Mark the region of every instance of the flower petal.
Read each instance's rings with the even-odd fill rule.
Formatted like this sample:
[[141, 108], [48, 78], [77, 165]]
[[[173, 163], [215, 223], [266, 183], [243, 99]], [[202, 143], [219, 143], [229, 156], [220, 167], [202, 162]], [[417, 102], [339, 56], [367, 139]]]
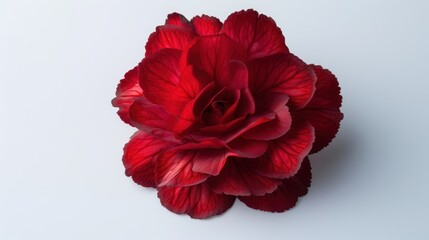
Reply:
[[311, 65], [317, 76], [316, 91], [312, 99], [305, 108], [298, 111], [300, 115], [305, 117], [312, 125], [315, 129], [315, 141], [312, 149], [310, 153], [318, 152], [329, 144], [335, 136], [339, 129], [341, 120], [343, 119], [343, 115], [340, 110], [342, 99], [338, 82], [336, 78], [330, 71], [319, 66]]
[[315, 141], [311, 150], [310, 154], [316, 153], [328, 145], [333, 139], [336, 135], [339, 129], [341, 120], [343, 119], [343, 115], [338, 109], [337, 111], [333, 110], [321, 110], [309, 109], [301, 112], [300, 111], [300, 115], [307, 119], [314, 128], [315, 130]]
[[165, 23], [167, 25], [173, 25], [179, 27], [181, 27], [187, 29], [192, 30], [193, 28], [191, 24], [186, 17], [185, 17], [181, 14], [175, 12], [168, 15], [166, 20]]
[[244, 89], [248, 87], [248, 73], [246, 65], [242, 61], [234, 60], [230, 60], [228, 63], [229, 77], [225, 79], [220, 79], [221, 83], [220, 85], [232, 89], [240, 89], [240, 90]]
[[191, 151], [179, 151], [171, 150], [161, 154], [156, 164], [156, 178], [158, 186], [188, 186], [195, 185], [199, 183], [204, 182], [209, 176], [209, 175], [196, 172], [192, 171], [192, 167], [193, 159], [195, 154]]
[[165, 111], [165, 110], [162, 106], [154, 104], [148, 101], [145, 97], [141, 96], [141, 97], [135, 99], [134, 103], [131, 106], [129, 116], [130, 114], [131, 123], [136, 127], [141, 130], [156, 136], [163, 138], [171, 138], [172, 133], [171, 133], [175, 126], [177, 121], [176, 117]]
[[251, 92], [250, 91], [248, 87], [244, 88], [246, 89], [241, 90], [241, 96], [236, 109], [235, 113], [235, 117], [240, 117], [245, 116], [248, 114], [254, 114], [255, 112], [255, 102]]
[[221, 214], [230, 208], [233, 204], [235, 200], [235, 197], [222, 194], [218, 194], [211, 191], [207, 183], [203, 183], [188, 187], [162, 187], [158, 188], [158, 196], [162, 205], [171, 211], [180, 214], [187, 214], [192, 218], [202, 219]]
[[227, 149], [221, 148], [213, 148], [211, 149], [205, 149], [194, 151], [194, 155], [193, 164], [192, 170], [196, 172], [204, 173], [212, 175], [218, 175], [221, 170], [225, 164], [227, 157], [232, 154], [228, 153]]
[[295, 206], [298, 199], [298, 197], [304, 196], [308, 192], [308, 188], [311, 183], [311, 165], [307, 157], [303, 162], [300, 169], [296, 175], [290, 178], [284, 180], [282, 184], [273, 193], [267, 194], [263, 196], [243, 196], [239, 197], [240, 201], [246, 204], [248, 207], [260, 210], [274, 212], [283, 212]]
[[205, 74], [191, 66], [186, 66], [181, 69], [180, 81], [177, 87], [172, 95], [170, 96], [171, 100], [171, 106], [169, 106], [169, 110], [176, 114], [180, 114], [188, 103], [196, 99], [200, 93], [204, 91], [205, 88], [209, 87], [211, 81], [203, 79], [206, 78]]
[[126, 144], [124, 148], [123, 163], [126, 169], [125, 174], [132, 177], [135, 182], [143, 186], [148, 187], [156, 187], [155, 174], [154, 175], [155, 166], [154, 162], [160, 152], [172, 145], [164, 141], [141, 131], [137, 131], [132, 137], [130, 141]]
[[311, 149], [314, 138], [314, 129], [307, 121], [294, 118], [294, 123], [290, 131], [285, 135], [277, 139], [270, 141], [268, 149], [266, 153], [260, 157], [249, 162], [249, 164], [253, 164], [259, 174], [267, 177], [276, 178], [287, 178], [296, 174], [300, 167], [303, 160], [307, 155]]
[[267, 56], [279, 53], [288, 53], [289, 51], [286, 46], [284, 37], [281, 31], [277, 26], [273, 19], [257, 12], [250, 8], [249, 10], [245, 11], [236, 12], [230, 15], [225, 21], [221, 33], [225, 33], [231, 38], [242, 45], [247, 49], [249, 59], [252, 59]]
[[258, 174], [257, 171], [247, 164], [249, 159], [242, 158], [230, 157], [218, 176], [211, 177], [208, 181], [213, 191], [220, 194], [222, 193], [237, 196], [251, 196], [249, 195], [261, 196], [265, 194], [273, 192], [282, 181], [278, 179], [267, 178]]
[[316, 75], [310, 66], [309, 66], [297, 57], [292, 54], [280, 54], [250, 61], [247, 65], [249, 72], [249, 87], [256, 100], [261, 95], [271, 92], [287, 94], [289, 96], [290, 100], [288, 104], [293, 108], [302, 108], [309, 102], [312, 97], [315, 90]]
[[201, 78], [210, 79], [216, 81], [221, 87], [229, 78], [228, 64], [229, 64], [231, 60], [239, 60], [241, 61], [245, 59], [245, 53], [243, 48], [225, 35], [208, 36], [204, 36], [197, 40], [187, 53], [187, 64], [191, 65], [195, 68], [194, 73], [200, 76], [205, 74], [205, 77], [199, 77]]
[[192, 19], [191, 22], [194, 27], [196, 32], [201, 36], [214, 35], [218, 34], [222, 27], [222, 23], [218, 18], [205, 15], [201, 15], [203, 16], [197, 16]]
[[207, 179], [209, 175], [218, 175], [225, 163], [227, 157], [231, 155], [222, 143], [216, 140], [209, 140], [199, 143], [191, 143], [174, 148], [161, 154], [158, 159], [156, 167], [156, 175], [158, 186], [188, 186], [200, 183]]
[[168, 48], [175, 49], [184, 50], [186, 47], [196, 35], [195, 35], [194, 31], [173, 25], [166, 25], [157, 27], [155, 32], [150, 35], [145, 47], [146, 51], [145, 56], [147, 57], [151, 55], [160, 50]]
[[120, 107], [117, 113], [122, 120], [126, 123], [132, 125], [129, 115], [129, 109], [135, 98], [141, 96], [143, 93], [143, 91], [139, 85], [139, 78], [138, 67], [135, 67], [127, 72], [124, 77], [120, 82], [117, 87], [116, 93], [116, 97], [112, 101], [112, 105], [115, 107]]
[[342, 103], [342, 97], [340, 94], [340, 88], [337, 79], [328, 69], [324, 69], [320, 66], [316, 65], [310, 65], [314, 71], [317, 77], [317, 80], [315, 84], [316, 88], [314, 95], [310, 101], [305, 108], [307, 109], [311, 108], [322, 109], [330, 109], [337, 110], [341, 107]]
[[275, 113], [271, 112], [262, 112], [264, 113], [255, 114], [241, 120], [243, 117], [239, 118], [233, 121], [239, 120], [238, 123], [241, 123], [240, 126], [227, 133], [220, 136], [218, 137], [224, 142], [229, 142], [241, 136], [246, 132], [256, 127], [272, 120], [275, 119]]
[[232, 150], [235, 153], [239, 156], [243, 158], [255, 158], [260, 156], [265, 153], [268, 147], [268, 142], [266, 141], [252, 140], [241, 138], [240, 137], [228, 143], [228, 145]]
[[181, 105], [184, 105], [179, 115], [178, 121], [175, 127], [174, 132], [179, 135], [183, 137], [184, 131], [193, 131], [189, 128], [193, 127], [193, 130], [198, 127], [198, 122], [201, 118], [202, 112], [210, 103], [210, 99], [212, 99], [216, 94], [219, 90], [215, 86], [213, 82], [202, 89], [196, 97], [190, 96], [185, 91], [181, 91], [181, 93], [177, 93], [172, 97], [175, 101], [177, 106], [180, 101], [182, 101]]
[[140, 80], [140, 84], [144, 91], [145, 98], [155, 104], [162, 105], [168, 111], [175, 113], [177, 110], [176, 102], [172, 97], [176, 90], [176, 87], [179, 83], [179, 77], [180, 73], [178, 67], [181, 51], [174, 49], [163, 49], [146, 58], [139, 64]]
[[[222, 123], [215, 125], [204, 127], [199, 128], [197, 132], [192, 134], [204, 136], [211, 138], [214, 137], [221, 139], [226, 142], [228, 142], [227, 140], [229, 135], [234, 135], [234, 139], [238, 134], [239, 136], [238, 132], [242, 129], [247, 126], [242, 127], [245, 118], [243, 117], [242, 117], [226, 123]], [[249, 124], [249, 125], [253, 123], [254, 122], [250, 123]]]
[[224, 124], [220, 124], [212, 126], [200, 128], [198, 132], [192, 133], [191, 137], [195, 140], [200, 141], [201, 139], [212, 138], [217, 138], [223, 142], [227, 143], [241, 136], [245, 132], [251, 129], [274, 119], [275, 118], [275, 114], [271, 112], [264, 112], [266, 113], [257, 114], [247, 117], [241, 117], [234, 120], [230, 122]]
[[247, 139], [266, 140], [270, 140], [278, 138], [284, 135], [290, 128], [292, 120], [290, 115], [289, 110], [286, 104], [289, 98], [286, 94], [272, 93], [268, 93], [264, 95], [259, 97], [256, 102], [257, 104], [257, 111], [262, 112], [267, 110], [271, 111], [275, 113], [275, 118], [272, 120], [248, 130], [247, 132], [243, 133], [242, 137]]

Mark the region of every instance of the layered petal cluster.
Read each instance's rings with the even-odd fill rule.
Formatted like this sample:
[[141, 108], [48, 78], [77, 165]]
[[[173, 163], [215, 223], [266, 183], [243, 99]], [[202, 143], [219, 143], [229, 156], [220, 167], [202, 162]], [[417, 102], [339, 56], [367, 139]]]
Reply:
[[128, 176], [142, 186], [156, 188], [162, 205], [175, 213], [187, 214], [193, 218], [205, 218], [225, 212], [238, 199], [251, 208], [274, 212], [282, 212], [294, 206], [298, 198], [306, 194], [311, 181], [311, 169], [308, 155], [317, 152], [329, 144], [336, 134], [343, 116], [340, 111], [341, 103], [340, 89], [336, 78], [331, 72], [317, 65], [308, 65], [289, 51], [283, 35], [274, 20], [253, 10], [243, 10], [230, 15], [223, 23], [216, 18], [204, 15], [189, 20], [177, 13], [169, 14], [164, 25], [158, 26], [148, 39], [145, 56], [139, 64], [128, 72], [120, 82], [112, 105], [119, 108], [118, 114], [123, 121], [138, 129], [124, 148], [123, 162]]

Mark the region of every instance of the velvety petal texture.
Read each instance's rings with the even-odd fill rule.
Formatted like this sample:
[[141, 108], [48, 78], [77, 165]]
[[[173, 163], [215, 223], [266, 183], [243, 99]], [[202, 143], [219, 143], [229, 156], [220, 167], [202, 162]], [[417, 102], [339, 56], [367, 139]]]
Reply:
[[315, 129], [315, 141], [311, 150], [311, 154], [319, 151], [325, 147], [333, 140], [339, 129], [341, 120], [343, 119], [343, 114], [340, 110], [342, 103], [342, 97], [340, 94], [340, 88], [336, 77], [328, 70], [316, 65], [310, 65], [313, 69], [317, 76], [316, 88], [317, 90], [311, 100], [303, 110], [299, 112], [301, 114], [308, 120]]
[[251, 208], [273, 212], [282, 212], [295, 206], [298, 199], [307, 193], [311, 182], [311, 169], [308, 155], [319, 151], [330, 143], [338, 132], [343, 115], [340, 109], [342, 101], [339, 84], [334, 74], [320, 66], [306, 63], [289, 51], [282, 32], [273, 19], [252, 9], [234, 12], [223, 22], [215, 17], [205, 15], [195, 16], [190, 20], [177, 12], [167, 15], [164, 25], [157, 26], [147, 40], [145, 56], [138, 65], [126, 73], [118, 85], [112, 105], [118, 108], [118, 115], [126, 123], [138, 130], [124, 147], [123, 158], [125, 173], [141, 186], [156, 188], [161, 204], [174, 213], [188, 215], [192, 218], [202, 219], [221, 214], [228, 210], [237, 198]]
[[164, 206], [171, 211], [180, 214], [187, 214], [193, 218], [202, 219], [223, 213], [231, 207], [235, 201], [235, 197], [222, 194], [213, 193], [207, 183], [202, 183], [197, 185], [188, 187], [164, 187], [158, 188], [158, 196], [163, 206]]
[[117, 87], [116, 93], [116, 97], [112, 101], [112, 105], [119, 108], [117, 113], [124, 122], [132, 125], [129, 115], [129, 108], [134, 103], [134, 99], [142, 95], [143, 91], [139, 84], [139, 72], [137, 66], [126, 73], [124, 77], [120, 82]]
[[269, 177], [276, 178], [287, 178], [293, 176], [300, 168], [302, 162], [311, 149], [314, 139], [314, 128], [307, 122], [304, 121], [294, 124], [289, 132], [283, 136], [270, 142], [266, 154], [252, 161], [259, 174]]
[[195, 32], [201, 36], [214, 35], [218, 34], [220, 31], [223, 25], [221, 21], [215, 17], [207, 16], [208, 15], [203, 15], [201, 16], [197, 16], [192, 19], [191, 22], [195, 29]]
[[290, 178], [285, 179], [279, 187], [273, 192], [269, 194], [262, 196], [243, 196], [238, 198], [248, 206], [252, 208], [265, 211], [276, 212], [282, 212], [291, 208], [295, 206], [298, 198], [307, 194], [309, 188], [311, 184], [311, 165], [307, 157], [303, 162], [297, 174]]
[[289, 105], [294, 108], [303, 108], [312, 98], [316, 88], [315, 85], [317, 79], [313, 69], [297, 57], [292, 54], [280, 54], [254, 60], [249, 63], [249, 69], [251, 72], [249, 75], [249, 87], [256, 97], [262, 96], [268, 93], [281, 93], [290, 97]]
[[173, 25], [166, 25], [157, 27], [156, 32], [151, 34], [145, 47], [146, 49], [146, 57], [150, 56], [160, 50], [165, 49], [174, 49], [181, 50], [185, 49], [189, 42], [195, 37], [195, 33], [190, 29], [185, 28]]
[[277, 26], [274, 20], [251, 9], [250, 10], [237, 12], [230, 15], [225, 21], [221, 33], [224, 33], [244, 47], [247, 51], [248, 57], [252, 59], [271, 55], [279, 53], [289, 53], [285, 43], [285, 39], [281, 31]]
[[160, 153], [165, 149], [170, 147], [171, 145], [160, 139], [150, 135], [141, 131], [139, 131], [133, 135], [130, 141], [126, 144], [124, 148], [123, 163], [126, 169], [125, 174], [132, 177], [135, 182], [143, 186], [148, 187], [156, 187], [155, 172], [155, 161]]
[[237, 196], [248, 196], [252, 195], [257, 196], [261, 196], [272, 192], [281, 184], [281, 180], [266, 177], [258, 174], [258, 169], [247, 163], [245, 158], [238, 158], [234, 157], [229, 159], [224, 167], [218, 176], [209, 179], [209, 184], [214, 192]]

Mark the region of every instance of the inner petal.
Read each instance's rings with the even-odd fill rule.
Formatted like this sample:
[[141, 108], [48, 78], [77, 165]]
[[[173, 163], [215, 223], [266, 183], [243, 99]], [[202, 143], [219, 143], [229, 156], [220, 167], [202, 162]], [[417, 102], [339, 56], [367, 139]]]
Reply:
[[216, 125], [222, 123], [226, 115], [232, 115], [236, 107], [240, 97], [240, 91], [236, 90], [228, 89], [224, 88], [216, 94], [206, 106], [201, 115], [201, 119], [205, 126], [209, 126]]

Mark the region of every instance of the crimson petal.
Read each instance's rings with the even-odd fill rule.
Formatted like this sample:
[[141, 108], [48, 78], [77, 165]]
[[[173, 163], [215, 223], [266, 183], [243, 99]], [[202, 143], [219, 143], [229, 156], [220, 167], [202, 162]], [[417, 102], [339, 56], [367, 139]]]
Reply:
[[197, 16], [192, 19], [191, 22], [194, 27], [196, 32], [201, 36], [214, 35], [218, 34], [221, 29], [223, 24], [220, 20], [215, 17], [207, 16], [208, 15], [203, 15], [201, 16]]
[[156, 164], [156, 179], [158, 186], [191, 186], [205, 181], [209, 176], [209, 175], [192, 171], [192, 166], [193, 160], [195, 153], [188, 151], [180, 151], [170, 150], [170, 151], [163, 153], [159, 158]]
[[126, 144], [124, 148], [123, 163], [126, 169], [125, 173], [127, 176], [131, 176], [134, 181], [139, 184], [146, 187], [156, 187], [155, 174], [154, 175], [155, 166], [154, 162], [160, 152], [172, 145], [171, 144], [150, 135], [141, 131], [137, 131], [132, 137], [130, 141]]
[[145, 97], [150, 101], [155, 104], [163, 105], [167, 109], [172, 104], [171, 99], [171, 95], [175, 92], [176, 86], [179, 82], [179, 74], [178, 66], [181, 53], [179, 50], [173, 49], [163, 49], [146, 58], [139, 64], [140, 80], [140, 84], [144, 91]]
[[[195, 68], [193, 73], [200, 76], [200, 78], [211, 79], [218, 83], [220, 86], [224, 86], [229, 77], [228, 65], [232, 59], [241, 61], [245, 59], [245, 54], [244, 49], [225, 35], [223, 35], [207, 36], [200, 37], [190, 49], [187, 53], [187, 63]], [[243, 71], [243, 67], [239, 68], [240, 76]], [[205, 77], [201, 76], [205, 74]]]
[[248, 87], [248, 73], [246, 65], [242, 61], [234, 60], [230, 60], [228, 63], [229, 77], [225, 79], [219, 79], [220, 85], [228, 88], [235, 89], [244, 89]]
[[226, 147], [226, 146], [219, 142], [214, 140], [209, 140], [199, 143], [191, 143], [174, 148], [161, 154], [158, 159], [156, 167], [156, 175], [158, 186], [188, 186], [197, 184], [204, 181], [211, 175], [218, 175], [225, 163], [227, 157], [231, 154]]
[[235, 200], [235, 197], [222, 194], [218, 194], [211, 191], [207, 183], [203, 183], [188, 187], [158, 187], [158, 196], [162, 205], [171, 211], [180, 214], [187, 214], [192, 218], [202, 219], [221, 214], [230, 208], [233, 204]]
[[232, 150], [235, 153], [239, 156], [243, 158], [255, 158], [260, 156], [265, 153], [268, 148], [268, 142], [266, 141], [255, 140], [245, 139], [240, 137], [228, 143], [228, 145]]
[[181, 71], [180, 81], [174, 93], [170, 96], [172, 105], [168, 108], [173, 112], [177, 113], [181, 112], [188, 103], [193, 100], [204, 91], [205, 88], [210, 88], [210, 81], [205, 79], [205, 74], [200, 71], [196, 70], [193, 66], [185, 66]]
[[244, 88], [246, 89], [241, 90], [241, 96], [236, 108], [235, 115], [237, 117], [245, 116], [248, 114], [254, 114], [255, 112], [255, 101], [248, 87]]
[[263, 196], [243, 196], [239, 197], [239, 200], [246, 204], [249, 207], [260, 210], [274, 212], [283, 212], [295, 206], [297, 201], [299, 197], [306, 195], [311, 184], [311, 167], [308, 158], [305, 158], [302, 164], [300, 169], [296, 175], [290, 178], [284, 180], [282, 184], [273, 193], [267, 194]]
[[274, 20], [271, 18], [259, 13], [254, 10], [250, 9], [251, 10], [236, 12], [230, 15], [225, 21], [221, 33], [225, 33], [231, 38], [242, 45], [247, 49], [249, 59], [257, 58], [271, 55], [279, 53], [288, 53], [289, 51], [285, 44], [285, 40], [280, 28], [278, 28]]
[[120, 82], [117, 87], [116, 93], [116, 97], [112, 101], [112, 105], [119, 108], [117, 113], [122, 120], [126, 123], [132, 125], [129, 115], [129, 109], [135, 98], [141, 96], [143, 93], [143, 91], [139, 85], [139, 77], [138, 67], [135, 67], [127, 72], [124, 77]]
[[343, 119], [343, 115], [340, 110], [342, 102], [342, 98], [340, 94], [340, 88], [337, 79], [330, 71], [319, 66], [311, 65], [317, 76], [316, 91], [312, 99], [305, 108], [297, 111], [310, 122], [315, 129], [315, 141], [312, 149], [310, 153], [318, 152], [329, 144], [335, 136], [339, 129], [341, 120]]
[[181, 14], [175, 12], [168, 15], [166, 20], [165, 23], [167, 25], [173, 25], [179, 27], [181, 27], [187, 29], [192, 30], [193, 28], [191, 24], [186, 17], [185, 17]]
[[150, 35], [145, 47], [146, 51], [145, 56], [147, 57], [153, 54], [158, 51], [166, 48], [184, 50], [186, 47], [196, 35], [194, 31], [173, 25], [166, 25], [157, 27], [155, 32]]
[[329, 145], [329, 144], [335, 137], [339, 129], [341, 120], [343, 119], [343, 114], [338, 110], [323, 110], [319, 109], [317, 110], [311, 109], [301, 111], [300, 115], [307, 119], [314, 128], [315, 130], [315, 140], [311, 149], [310, 154], [316, 153], [321, 150], [325, 147]]
[[297, 57], [292, 54], [280, 54], [253, 60], [248, 63], [249, 77], [249, 86], [256, 100], [261, 95], [271, 92], [287, 94], [290, 98], [289, 105], [293, 108], [303, 108], [311, 99], [315, 90], [316, 76], [312, 68]]
[[208, 148], [210, 149], [205, 149], [197, 151], [194, 151], [195, 157], [194, 157], [192, 170], [196, 172], [204, 173], [212, 175], [218, 175], [221, 170], [225, 164], [226, 160], [229, 155], [228, 150], [223, 148]]
[[240, 136], [247, 131], [260, 125], [275, 119], [275, 114], [272, 112], [264, 112], [264, 113], [252, 115], [252, 116], [238, 118], [230, 122], [224, 124], [220, 124], [212, 126], [200, 128], [197, 132], [191, 134], [192, 139], [199, 141], [205, 139], [214, 137], [226, 143], [230, 142]]
[[306, 108], [329, 109], [337, 110], [341, 107], [342, 103], [342, 97], [340, 94], [340, 89], [339, 84], [335, 75], [331, 73], [328, 69], [324, 69], [318, 65], [309, 65], [314, 71], [317, 77], [316, 86], [316, 90], [313, 97], [309, 103], [307, 104]]
[[145, 97], [141, 96], [141, 97], [135, 99], [134, 103], [130, 106], [130, 113], [129, 113], [132, 125], [139, 129], [146, 132], [157, 136], [163, 138], [170, 138], [172, 141], [172, 131], [174, 127], [177, 122], [177, 118], [166, 111], [162, 106], [154, 104], [148, 101]]
[[269, 178], [258, 174], [256, 169], [253, 168], [247, 164], [249, 159], [232, 157], [227, 160], [227, 161], [224, 167], [218, 176], [211, 177], [208, 181], [213, 191], [220, 194], [225, 194], [237, 196], [251, 196], [249, 195], [260, 196], [272, 192], [281, 184], [282, 180]]
[[293, 119], [297, 121], [292, 126], [291, 130], [285, 135], [277, 139], [270, 141], [267, 153], [249, 163], [249, 164], [253, 164], [259, 174], [267, 177], [276, 178], [286, 178], [295, 175], [299, 169], [303, 160], [307, 155], [311, 149], [314, 138], [314, 128], [306, 121], [298, 121], [301, 119]]
[[292, 119], [290, 115], [289, 110], [286, 104], [289, 98], [286, 94], [274, 93], [268, 93], [264, 95], [259, 97], [256, 102], [258, 104], [257, 108], [259, 112], [268, 110], [275, 113], [275, 119], [272, 120], [248, 130], [247, 132], [243, 133], [242, 137], [244, 138], [260, 140], [270, 140], [275, 139], [282, 136], [289, 130], [291, 125]]

